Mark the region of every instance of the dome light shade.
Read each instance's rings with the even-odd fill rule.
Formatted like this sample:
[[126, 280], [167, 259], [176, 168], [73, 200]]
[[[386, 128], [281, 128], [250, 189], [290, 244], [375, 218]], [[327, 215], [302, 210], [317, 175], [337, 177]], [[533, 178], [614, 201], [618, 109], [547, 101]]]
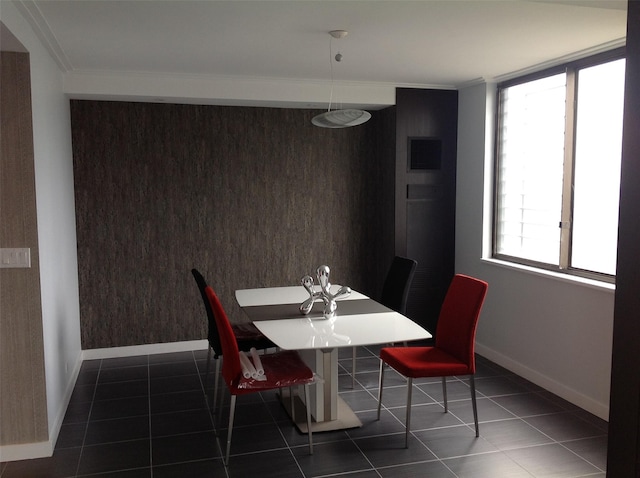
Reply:
[[344, 128], [363, 124], [371, 118], [371, 114], [367, 111], [355, 109], [343, 109], [339, 110], [328, 111], [312, 118], [312, 124], [319, 127], [326, 128]]
[[329, 60], [331, 76], [331, 86], [329, 98], [329, 104], [327, 112], [316, 115], [312, 119], [312, 124], [318, 127], [334, 129], [339, 128], [345, 128], [359, 125], [364, 123], [371, 118], [371, 114], [367, 111], [356, 109], [341, 109], [331, 110], [333, 99], [333, 59], [337, 62], [342, 62], [343, 55], [339, 52], [333, 57], [332, 50], [332, 39], [340, 39], [345, 37], [349, 33], [345, 30], [334, 30], [329, 32], [330, 37], [329, 48]]

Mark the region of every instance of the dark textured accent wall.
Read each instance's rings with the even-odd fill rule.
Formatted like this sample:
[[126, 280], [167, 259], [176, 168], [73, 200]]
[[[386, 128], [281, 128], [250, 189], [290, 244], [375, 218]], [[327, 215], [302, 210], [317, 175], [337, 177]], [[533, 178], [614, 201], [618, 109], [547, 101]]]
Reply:
[[303, 275], [313, 273], [321, 263], [331, 266], [332, 282], [347, 285], [376, 297], [394, 252], [393, 235], [393, 152], [393, 109], [374, 113], [373, 120], [359, 127], [336, 130], [319, 129], [311, 125], [313, 110], [86, 101], [71, 101], [78, 248], [82, 349], [201, 339], [206, 337], [204, 308], [189, 269], [197, 267], [219, 295], [232, 320], [246, 320], [235, 303], [235, 289], [298, 284]]

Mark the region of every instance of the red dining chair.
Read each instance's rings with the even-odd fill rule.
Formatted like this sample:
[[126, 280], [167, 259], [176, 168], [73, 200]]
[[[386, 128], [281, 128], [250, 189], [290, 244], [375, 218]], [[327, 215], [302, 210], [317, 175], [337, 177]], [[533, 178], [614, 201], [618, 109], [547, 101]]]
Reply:
[[[200, 272], [194, 268], [191, 271], [196, 282], [203, 301], [207, 317], [208, 332], [207, 337], [209, 343], [205, 376], [204, 380], [205, 388], [207, 383], [212, 355], [215, 362], [215, 368], [214, 391], [212, 408], [215, 412], [217, 401], [219, 383], [220, 357], [223, 353], [217, 327], [215, 321], [212, 308], [206, 295], [205, 290], [208, 284]], [[276, 345], [268, 339], [251, 323], [245, 323], [241, 324], [234, 324], [231, 326], [238, 345], [239, 350], [247, 352], [253, 347], [259, 350], [276, 347]]]
[[[261, 356], [261, 361], [266, 379], [262, 381], [244, 377], [237, 343], [230, 323], [220, 301], [211, 287], [207, 286], [205, 291], [212, 308], [220, 336], [224, 360], [222, 366], [222, 376], [230, 392], [231, 396], [226, 449], [224, 464], [228, 466], [229, 460], [236, 401], [238, 395], [253, 393], [302, 385], [304, 386], [309, 447], [309, 454], [313, 454], [313, 445], [311, 423], [309, 385], [314, 382], [314, 376], [311, 370], [302, 360], [296, 351], [283, 351]], [[292, 406], [292, 418], [295, 422], [294, 409]]]
[[469, 376], [476, 437], [480, 436], [479, 432], [474, 375], [475, 371], [475, 363], [474, 346], [477, 323], [488, 287], [485, 281], [456, 273], [446, 295], [438, 319], [435, 343], [434, 347], [392, 347], [382, 348], [380, 352], [380, 368], [377, 418], [380, 419], [385, 363], [407, 378], [408, 386], [407, 394], [405, 447], [408, 447], [410, 424], [412, 385], [414, 378], [429, 377], [442, 377], [443, 397], [445, 413], [448, 412], [446, 384], [446, 376]]

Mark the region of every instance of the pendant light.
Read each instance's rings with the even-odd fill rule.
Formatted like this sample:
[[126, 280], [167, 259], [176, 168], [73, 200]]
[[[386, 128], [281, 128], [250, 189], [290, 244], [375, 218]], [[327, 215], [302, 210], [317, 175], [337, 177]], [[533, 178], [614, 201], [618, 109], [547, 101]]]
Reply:
[[345, 37], [349, 33], [344, 30], [335, 30], [330, 32], [330, 37], [329, 54], [331, 77], [331, 86], [328, 110], [327, 111], [312, 118], [312, 124], [319, 127], [326, 128], [344, 128], [363, 124], [371, 118], [371, 114], [367, 111], [356, 109], [341, 109], [331, 110], [333, 95], [333, 61], [340, 62], [343, 57], [339, 52], [333, 57], [331, 46], [332, 39], [340, 39]]

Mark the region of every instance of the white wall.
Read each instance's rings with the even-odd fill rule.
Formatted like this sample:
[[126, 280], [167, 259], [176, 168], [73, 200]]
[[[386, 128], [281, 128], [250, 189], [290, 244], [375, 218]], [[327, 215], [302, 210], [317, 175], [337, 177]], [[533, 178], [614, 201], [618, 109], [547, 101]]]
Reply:
[[602, 418], [608, 419], [612, 341], [614, 292], [611, 286], [600, 287], [594, 282], [578, 282], [555, 276], [512, 267], [482, 259], [484, 253], [488, 255], [490, 242], [489, 230], [491, 193], [490, 177], [493, 158], [493, 142], [495, 85], [483, 84], [463, 89], [459, 93], [456, 242], [456, 272], [466, 273], [486, 280], [489, 284], [489, 290], [477, 331], [477, 352], [486, 357]]
[[13, 3], [3, 1], [0, 13], [2, 22], [26, 48], [30, 55], [36, 198], [40, 269], [48, 421], [50, 442], [54, 445], [81, 362], [78, 277], [70, 120], [69, 101], [62, 91], [63, 75]]

